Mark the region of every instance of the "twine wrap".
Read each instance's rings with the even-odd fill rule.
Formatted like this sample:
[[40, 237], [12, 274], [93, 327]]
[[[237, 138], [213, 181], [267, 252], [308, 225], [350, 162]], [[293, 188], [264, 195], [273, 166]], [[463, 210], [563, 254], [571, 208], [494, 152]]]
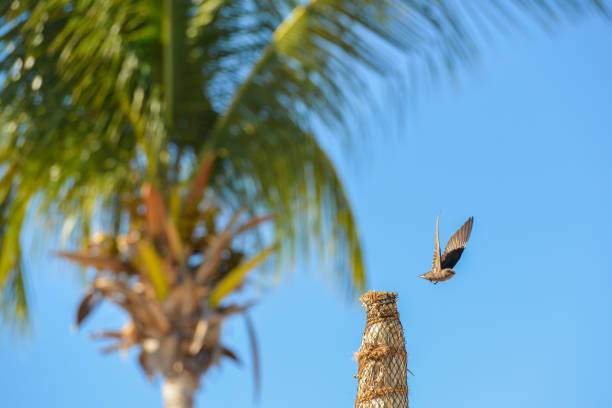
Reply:
[[392, 292], [380, 292], [370, 291], [363, 295], [360, 299], [366, 308], [367, 318], [361, 346], [355, 357], [358, 363], [358, 374], [354, 377], [358, 378], [358, 390], [355, 404], [355, 408], [409, 408], [407, 381], [406, 377], [407, 369], [407, 357], [405, 348], [403, 330], [400, 322], [396, 304], [397, 294]]

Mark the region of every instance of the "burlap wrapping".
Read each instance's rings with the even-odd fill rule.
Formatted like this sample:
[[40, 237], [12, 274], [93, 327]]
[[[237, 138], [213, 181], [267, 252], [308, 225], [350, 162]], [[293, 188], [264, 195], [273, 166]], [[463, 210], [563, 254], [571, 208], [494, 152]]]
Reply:
[[380, 292], [370, 291], [363, 295], [360, 299], [366, 308], [367, 318], [361, 346], [356, 355], [358, 366], [358, 374], [354, 377], [358, 378], [358, 390], [355, 404], [355, 408], [408, 408], [407, 367], [407, 359], [402, 326], [400, 322], [396, 303], [397, 295], [392, 292]]

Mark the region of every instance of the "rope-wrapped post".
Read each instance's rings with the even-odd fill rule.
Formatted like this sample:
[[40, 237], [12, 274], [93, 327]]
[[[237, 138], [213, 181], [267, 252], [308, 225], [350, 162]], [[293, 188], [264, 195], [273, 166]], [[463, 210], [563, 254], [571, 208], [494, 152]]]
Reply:
[[358, 374], [354, 377], [358, 378], [358, 390], [355, 404], [355, 408], [408, 408], [407, 367], [407, 356], [405, 348], [403, 331], [397, 308], [397, 294], [392, 292], [381, 292], [369, 291], [360, 298], [366, 309], [367, 319], [360, 349], [356, 354], [356, 359], [358, 363]]

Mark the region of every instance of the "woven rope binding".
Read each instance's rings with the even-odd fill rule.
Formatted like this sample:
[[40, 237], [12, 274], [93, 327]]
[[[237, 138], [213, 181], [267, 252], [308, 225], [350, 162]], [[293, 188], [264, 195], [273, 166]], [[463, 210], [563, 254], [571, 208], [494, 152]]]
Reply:
[[408, 401], [408, 391], [406, 378], [407, 362], [403, 331], [397, 310], [397, 294], [390, 292], [378, 292], [370, 291], [362, 296], [361, 300], [366, 309], [367, 317], [361, 346], [355, 357], [358, 363], [358, 374], [354, 377], [358, 378], [358, 390], [355, 404], [355, 408], [409, 408]]

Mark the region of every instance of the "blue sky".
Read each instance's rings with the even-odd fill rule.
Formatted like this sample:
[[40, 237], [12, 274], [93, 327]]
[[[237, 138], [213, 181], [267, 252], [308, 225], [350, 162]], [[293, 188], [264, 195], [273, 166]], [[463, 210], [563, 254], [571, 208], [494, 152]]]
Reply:
[[[463, 73], [457, 87], [445, 86], [420, 98], [418, 109], [405, 108], [407, 123], [400, 138], [379, 134], [357, 156], [335, 155], [356, 212], [365, 248], [371, 289], [399, 292], [399, 309], [406, 336], [409, 366], [416, 376], [409, 378], [410, 404], [415, 407], [601, 407], [612, 407], [609, 389], [612, 343], [612, 267], [608, 265], [612, 162], [612, 26], [597, 17], [564, 27], [552, 36], [536, 33], [506, 37], [485, 49], [478, 65]], [[133, 356], [101, 356], [86, 334], [97, 328], [116, 326], [117, 313], [110, 308], [99, 311], [80, 333], [71, 332], [74, 311], [82, 286], [73, 272], [57, 261], [40, 258], [32, 260], [31, 288], [35, 297], [32, 335], [26, 339], [1, 335], [0, 344], [2, 406], [13, 407], [54, 407], [161, 406], [159, 383], [150, 384], [139, 371]], [[299, 272], [274, 289], [252, 313], [260, 336], [263, 377], [261, 407], [353, 406], [356, 389], [354, 352], [358, 349], [365, 319], [361, 306], [344, 300], [335, 286], [314, 272]], [[251, 365], [243, 326], [239, 320], [229, 323], [224, 337], [244, 358], [243, 368], [227, 363], [204, 379], [197, 406], [252, 407]], [[414, 276], [430, 269], [436, 213], [441, 210], [440, 233], [443, 243], [470, 215], [475, 217], [473, 235], [453, 280], [434, 286]]]

